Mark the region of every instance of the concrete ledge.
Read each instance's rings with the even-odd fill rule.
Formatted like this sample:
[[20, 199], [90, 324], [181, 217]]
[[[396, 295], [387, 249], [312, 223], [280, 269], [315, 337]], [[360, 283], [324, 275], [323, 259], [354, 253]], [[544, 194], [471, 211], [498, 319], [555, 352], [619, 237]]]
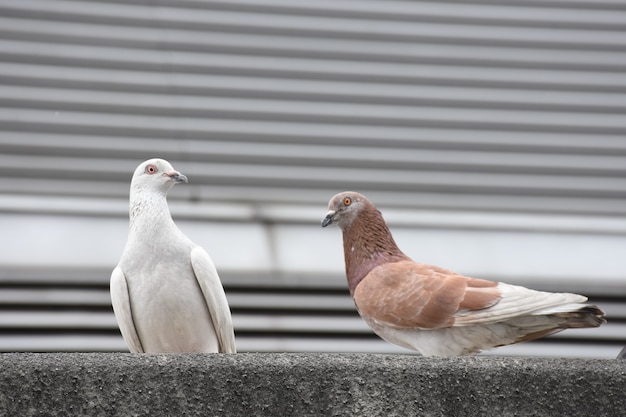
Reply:
[[140, 355], [133, 354], [9, 353], [0, 355], [0, 416], [179, 416], [186, 415], [265, 416], [458, 416], [622, 416], [626, 409], [626, 361], [610, 360], [531, 359], [484, 357], [442, 359], [424, 358], [407, 355], [341, 354], [238, 354], [234, 355], [180, 354]]

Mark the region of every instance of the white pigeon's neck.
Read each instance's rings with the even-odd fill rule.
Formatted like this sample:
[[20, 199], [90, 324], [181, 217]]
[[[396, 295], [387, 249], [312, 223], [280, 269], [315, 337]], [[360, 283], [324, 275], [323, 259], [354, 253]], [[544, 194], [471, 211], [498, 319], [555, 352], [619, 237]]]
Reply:
[[129, 212], [130, 222], [130, 232], [140, 232], [147, 229], [154, 230], [154, 229], [161, 230], [175, 226], [170, 213], [165, 194], [161, 192], [155, 191], [148, 192], [144, 190], [140, 193], [131, 193]]

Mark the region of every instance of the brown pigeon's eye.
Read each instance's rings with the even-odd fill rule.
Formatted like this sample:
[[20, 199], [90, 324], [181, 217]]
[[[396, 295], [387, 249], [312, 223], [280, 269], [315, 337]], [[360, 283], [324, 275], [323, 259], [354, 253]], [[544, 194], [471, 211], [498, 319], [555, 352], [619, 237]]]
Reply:
[[348, 206], [352, 203], [352, 199], [349, 197], [345, 197], [343, 201], [344, 206]]
[[156, 166], [152, 164], [150, 164], [146, 166], [145, 172], [150, 175], [157, 173], [158, 170]]

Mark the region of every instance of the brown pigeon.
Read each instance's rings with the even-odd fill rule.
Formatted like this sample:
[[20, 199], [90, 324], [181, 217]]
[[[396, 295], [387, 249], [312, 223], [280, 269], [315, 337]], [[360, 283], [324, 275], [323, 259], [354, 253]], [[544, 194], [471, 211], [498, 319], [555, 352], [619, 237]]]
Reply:
[[597, 327], [604, 323], [604, 312], [595, 305], [584, 304], [587, 298], [578, 294], [541, 292], [514, 285], [467, 277], [439, 267], [413, 261], [398, 248], [380, 212], [364, 195], [354, 192], [342, 192], [331, 198], [326, 216], [322, 221], [323, 228], [335, 222], [343, 232], [344, 257], [349, 290], [360, 315], [376, 334], [388, 342], [418, 351], [425, 356], [471, 355], [485, 349], [533, 340], [569, 328]]

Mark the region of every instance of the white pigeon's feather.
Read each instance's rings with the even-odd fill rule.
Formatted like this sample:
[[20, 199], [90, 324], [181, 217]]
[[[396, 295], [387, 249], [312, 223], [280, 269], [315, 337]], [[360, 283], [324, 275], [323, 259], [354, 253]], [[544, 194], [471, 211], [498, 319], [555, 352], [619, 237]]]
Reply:
[[228, 303], [215, 267], [211, 259], [207, 253], [203, 248], [196, 246], [191, 253], [191, 261], [194, 272], [207, 304], [212, 321], [218, 337], [222, 352], [227, 353], [235, 353], [236, 351], [233, 326]]
[[135, 328], [132, 318], [132, 314], [130, 306], [130, 301], [126, 279], [120, 267], [116, 267], [113, 272], [111, 278], [110, 289], [113, 309], [119, 325], [121, 333], [131, 352], [136, 353], [142, 353], [143, 349]]

